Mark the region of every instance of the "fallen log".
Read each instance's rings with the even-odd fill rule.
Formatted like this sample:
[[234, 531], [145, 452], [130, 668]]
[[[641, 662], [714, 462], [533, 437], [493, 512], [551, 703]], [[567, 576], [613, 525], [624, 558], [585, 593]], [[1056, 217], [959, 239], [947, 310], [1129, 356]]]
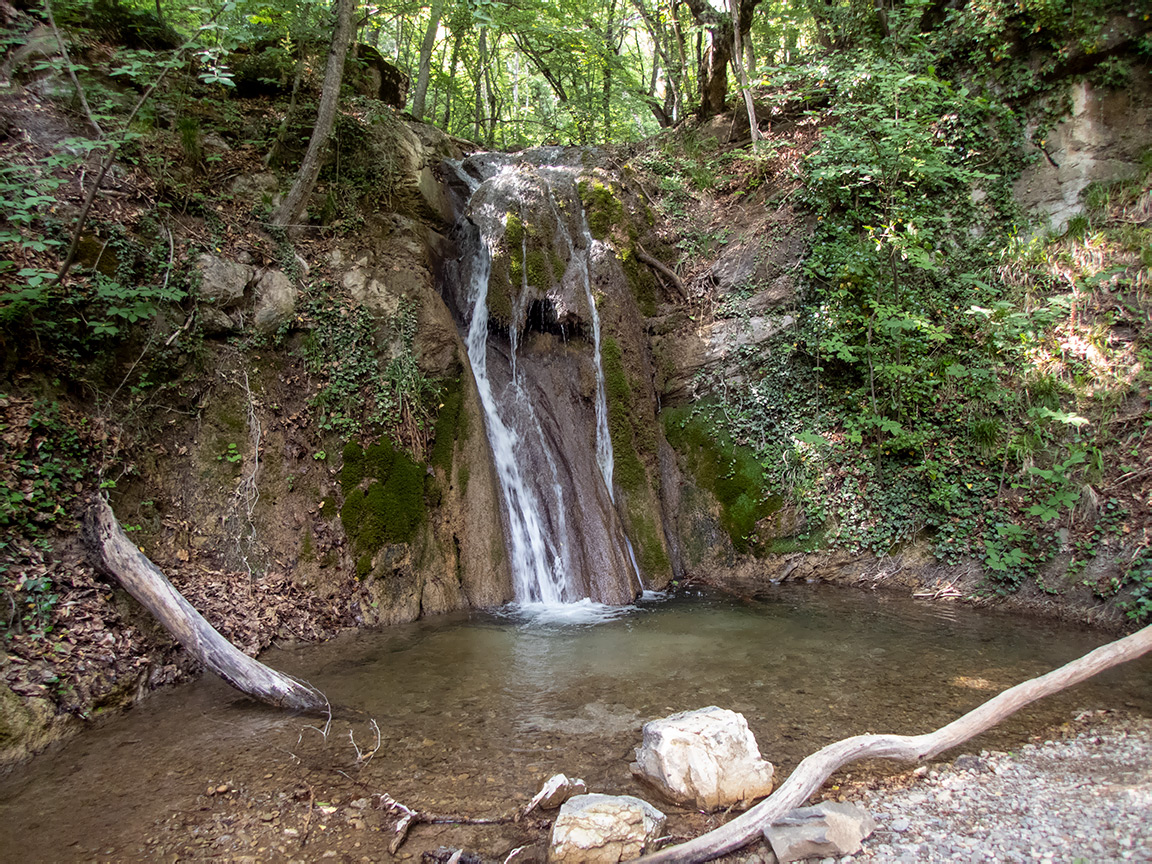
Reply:
[[807, 800], [831, 774], [846, 764], [862, 759], [883, 758], [909, 762], [922, 761], [956, 746], [985, 731], [1028, 704], [1081, 682], [1109, 668], [1137, 658], [1152, 649], [1152, 629], [1151, 625], [1131, 635], [1103, 646], [1053, 671], [1010, 688], [949, 724], [933, 732], [919, 735], [858, 735], [829, 745], [804, 759], [783, 784], [770, 796], [732, 821], [697, 838], [637, 859], [648, 864], [696, 864], [736, 850], [755, 840], [770, 826]]
[[205, 620], [172, 585], [164, 575], [125, 534], [106, 500], [100, 496], [95, 496], [84, 517], [84, 535], [99, 568], [115, 579], [138, 601], [192, 654], [206, 666], [238, 690], [259, 701], [279, 707], [308, 712], [325, 713], [330, 711], [329, 702], [322, 693], [310, 685], [268, 667], [237, 649]]

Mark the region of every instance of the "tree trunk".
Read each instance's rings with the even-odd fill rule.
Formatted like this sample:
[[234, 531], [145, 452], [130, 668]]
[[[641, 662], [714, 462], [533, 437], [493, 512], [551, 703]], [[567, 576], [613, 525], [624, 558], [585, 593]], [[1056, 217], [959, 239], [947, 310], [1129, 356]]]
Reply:
[[1021, 708], [1041, 698], [1061, 691], [1116, 665], [1138, 658], [1152, 649], [1152, 628], [1151, 624], [1134, 634], [1103, 646], [1053, 671], [1010, 688], [949, 724], [933, 732], [920, 735], [859, 735], [836, 742], [807, 757], [772, 795], [727, 824], [692, 840], [638, 859], [649, 864], [696, 864], [734, 851], [755, 840], [763, 831], [809, 798], [833, 772], [845, 765], [861, 759], [886, 758], [909, 762], [922, 761], [961, 744], [995, 725]]
[[484, 69], [487, 63], [487, 52], [486, 43], [487, 27], [481, 27], [478, 40], [479, 68], [473, 70], [475, 86], [474, 91], [474, 106], [475, 110], [473, 138], [477, 142], [481, 141], [481, 126], [484, 108], [482, 94]]
[[697, 115], [703, 120], [723, 112], [725, 108], [728, 81], [727, 70], [732, 51], [733, 38], [731, 32], [733, 17], [720, 15], [706, 0], [686, 0], [698, 26], [707, 27], [709, 44], [707, 50], [700, 59], [698, 80], [701, 100]]
[[316, 123], [304, 158], [291, 189], [272, 218], [272, 224], [281, 227], [294, 226], [299, 222], [315, 184], [331, 134], [338, 105], [345, 62], [353, 28], [352, 21], [355, 0], [338, 0], [336, 26], [330, 47]]
[[[459, 58], [459, 53], [463, 36], [463, 30], [454, 33], [448, 78], [449, 82], [454, 82]], [[453, 87], [449, 86], [447, 90], [444, 116], [442, 125], [444, 130], [450, 134], [450, 124], [452, 108]]]
[[419, 121], [424, 120], [426, 94], [429, 82], [431, 59], [444, 6], [444, 0], [432, 0], [429, 23], [423, 39], [419, 60], [418, 78], [411, 111], [412, 115]]
[[[733, 43], [732, 62], [737, 74], [749, 121], [753, 153], [757, 152], [761, 138], [754, 104], [750, 88], [748, 75], [742, 61], [744, 50], [742, 39], [741, 27], [736, 25], [733, 29]], [[728, 0], [728, 7], [734, 20], [738, 18], [738, 9], [733, 9], [733, 3], [739, 4], [739, 0]]]
[[206, 621], [171, 584], [163, 574], [133, 543], [124, 533], [110, 507], [102, 497], [96, 496], [84, 518], [84, 535], [100, 569], [112, 576], [138, 601], [194, 656], [235, 688], [257, 700], [282, 708], [322, 713], [330, 710], [328, 700], [315, 688], [269, 668], [238, 650]]

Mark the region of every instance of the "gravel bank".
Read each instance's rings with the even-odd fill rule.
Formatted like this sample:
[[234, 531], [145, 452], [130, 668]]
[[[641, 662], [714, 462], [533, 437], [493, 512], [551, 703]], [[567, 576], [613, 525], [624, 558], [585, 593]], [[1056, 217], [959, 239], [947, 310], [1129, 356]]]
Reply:
[[982, 751], [979, 755], [963, 755], [947, 766], [916, 768], [916, 781], [907, 788], [868, 791], [860, 802], [876, 817], [877, 831], [865, 841], [863, 852], [840, 861], [910, 862], [979, 861], [1012, 862], [1152, 862], [1152, 719], [1137, 717], [1082, 716], [1076, 725], [1080, 730], [1065, 739], [1027, 745], [1012, 753]]

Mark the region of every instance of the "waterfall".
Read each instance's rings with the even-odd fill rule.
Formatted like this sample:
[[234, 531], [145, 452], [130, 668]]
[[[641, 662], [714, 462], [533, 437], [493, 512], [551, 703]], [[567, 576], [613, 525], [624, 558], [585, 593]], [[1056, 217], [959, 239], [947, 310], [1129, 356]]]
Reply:
[[[487, 371], [488, 325], [487, 293], [491, 267], [491, 252], [485, 241], [476, 252], [479, 260], [472, 272], [472, 316], [466, 339], [466, 346], [484, 413], [488, 438], [505, 503], [516, 597], [523, 602], [559, 603], [566, 600], [561, 569], [562, 559], [548, 542], [540, 516], [540, 507], [533, 490], [526, 484], [515, 452], [521, 436], [503, 421]], [[517, 390], [508, 397], [513, 400], [523, 400], [523, 393]]]
[[[579, 165], [556, 165], [558, 152], [548, 152], [534, 164], [489, 153], [465, 166], [472, 179], [467, 211], [458, 228], [465, 252], [450, 273], [444, 290], [452, 296], [483, 411], [486, 431], [501, 492], [503, 522], [516, 599], [522, 603], [559, 604], [585, 599], [616, 604], [628, 602], [637, 594], [639, 579], [632, 550], [615, 509], [613, 459], [601, 341], [601, 322], [594, 291], [594, 242], [578, 192]], [[513, 215], [518, 221], [519, 237], [506, 236]], [[511, 260], [518, 262], [519, 272], [513, 279]]]

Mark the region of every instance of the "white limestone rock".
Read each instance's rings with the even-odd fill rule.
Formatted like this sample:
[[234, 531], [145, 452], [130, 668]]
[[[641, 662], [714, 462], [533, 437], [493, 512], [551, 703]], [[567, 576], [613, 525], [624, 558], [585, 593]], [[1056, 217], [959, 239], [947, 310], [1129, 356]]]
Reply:
[[664, 814], [646, 802], [631, 796], [611, 796], [600, 794], [586, 794], [570, 798], [562, 806], [553, 828], [548, 860], [552, 864], [613, 864], [639, 857], [662, 832], [666, 821]]
[[554, 775], [548, 779], [537, 794], [526, 807], [523, 812], [525, 816], [537, 807], [544, 809], [555, 809], [559, 807], [570, 798], [587, 793], [587, 786], [583, 779], [575, 778], [571, 779], [562, 773]]
[[774, 767], [762, 758], [755, 740], [744, 717], [736, 712], [713, 706], [677, 714], [644, 724], [642, 746], [636, 749], [637, 761], [631, 765], [634, 775], [649, 783], [674, 802], [706, 810], [749, 806], [754, 800], [769, 794], [773, 787]]
[[763, 834], [781, 864], [808, 858], [838, 858], [857, 853], [862, 847], [862, 840], [871, 835], [876, 823], [864, 809], [853, 803], [825, 801], [815, 806], [792, 810], [781, 820], [765, 829]]

